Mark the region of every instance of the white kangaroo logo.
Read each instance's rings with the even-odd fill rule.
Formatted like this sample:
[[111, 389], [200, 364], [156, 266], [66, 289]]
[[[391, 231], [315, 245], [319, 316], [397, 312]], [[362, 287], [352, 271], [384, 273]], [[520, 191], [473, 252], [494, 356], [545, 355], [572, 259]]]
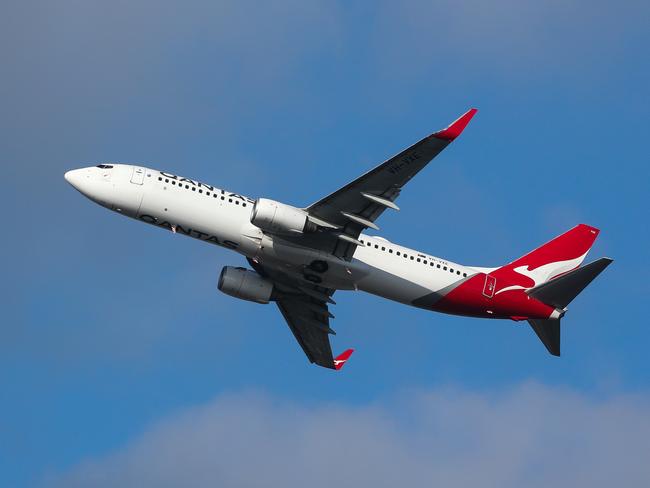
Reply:
[[552, 262], [538, 267], [532, 270], [529, 269], [529, 265], [524, 265], [513, 269], [513, 271], [529, 278], [534, 282], [534, 286], [528, 287], [518, 285], [508, 286], [498, 291], [495, 296], [505, 291], [514, 290], [524, 290], [532, 288], [544, 283], [557, 276], [563, 273], [574, 269], [580, 265], [587, 255], [588, 251], [583, 254], [583, 255], [573, 259], [562, 261]]

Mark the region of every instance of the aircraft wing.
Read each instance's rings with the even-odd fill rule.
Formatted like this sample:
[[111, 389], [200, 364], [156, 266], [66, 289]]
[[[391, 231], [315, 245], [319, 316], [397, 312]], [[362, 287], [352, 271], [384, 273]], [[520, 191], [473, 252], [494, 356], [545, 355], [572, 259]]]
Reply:
[[329, 327], [329, 319], [334, 316], [328, 311], [328, 303], [335, 303], [330, 297], [335, 292], [333, 290], [298, 281], [278, 270], [261, 265], [250, 258], [249, 263], [258, 273], [274, 282], [274, 293], [277, 295], [275, 301], [296, 339], [311, 362], [330, 369], [337, 369], [332, 352], [328, 335], [336, 333]]
[[329, 332], [325, 331], [329, 328], [329, 318], [321, 316], [316, 317], [306, 301], [302, 299], [277, 300], [277, 305], [296, 339], [311, 362], [327, 368], [335, 369], [334, 360], [329, 339]]
[[471, 109], [446, 128], [428, 136], [331, 194], [306, 208], [313, 222], [328, 229], [330, 233], [336, 234], [336, 238], [330, 240], [333, 249], [329, 250], [336, 256], [350, 260], [356, 246], [360, 244], [357, 237], [366, 228], [379, 229], [374, 223], [387, 207], [399, 210], [394, 203], [404, 185], [422, 169], [463, 131], [477, 110]]

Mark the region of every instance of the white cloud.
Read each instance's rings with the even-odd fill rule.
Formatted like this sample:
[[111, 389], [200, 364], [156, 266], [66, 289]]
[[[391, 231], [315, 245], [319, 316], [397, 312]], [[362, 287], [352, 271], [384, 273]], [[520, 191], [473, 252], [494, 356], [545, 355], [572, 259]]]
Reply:
[[567, 390], [528, 384], [490, 395], [450, 389], [404, 394], [392, 402], [354, 407], [339, 405], [311, 407], [256, 394], [240, 394], [220, 397], [208, 405], [191, 409], [162, 421], [121, 450], [105, 457], [86, 461], [69, 472], [49, 479], [45, 485], [67, 487], [266, 486], [300, 487], [363, 486], [472, 486], [493, 487], [600, 486], [648, 486], [650, 467], [647, 462], [647, 447], [650, 436], [650, 403], [648, 397], [619, 395], [598, 401]]

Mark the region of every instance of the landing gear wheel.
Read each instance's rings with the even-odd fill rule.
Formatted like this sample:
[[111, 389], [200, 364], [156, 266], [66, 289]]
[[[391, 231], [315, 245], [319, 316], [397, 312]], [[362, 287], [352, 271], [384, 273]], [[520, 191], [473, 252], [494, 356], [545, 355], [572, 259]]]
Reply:
[[321, 273], [325, 273], [328, 269], [328, 263], [324, 261], [320, 260], [314, 260], [309, 266], [310, 269], [316, 272]]
[[318, 284], [322, 282], [322, 279], [318, 276], [311, 274], [305, 274], [305, 279], [313, 283]]

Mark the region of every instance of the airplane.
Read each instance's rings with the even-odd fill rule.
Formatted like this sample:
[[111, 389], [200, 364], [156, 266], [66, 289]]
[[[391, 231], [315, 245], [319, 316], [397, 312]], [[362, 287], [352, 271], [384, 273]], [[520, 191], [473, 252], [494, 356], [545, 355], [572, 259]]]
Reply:
[[477, 111], [472, 108], [447, 127], [428, 136], [329, 195], [306, 207], [299, 208], [266, 198], [255, 199], [172, 173], [129, 164], [106, 163], [65, 172], [65, 179], [77, 190], [95, 203], [121, 214], [172, 232], [230, 249], [244, 256], [250, 267], [224, 266], [216, 285], [220, 291], [233, 297], [262, 304], [275, 303], [310, 362], [326, 368], [339, 370], [352, 353], [351, 349], [334, 358], [329, 336], [335, 334], [330, 326], [332, 297], [336, 290], [358, 290], [422, 309], [463, 316], [528, 322], [551, 355], [560, 356], [560, 323], [570, 302], [611, 263], [612, 259], [604, 257], [581, 266], [600, 231], [596, 227], [580, 224], [520, 258], [500, 267], [480, 267], [463, 265], [394, 243], [382, 237], [364, 234], [365, 229], [380, 230], [376, 223], [385, 210], [399, 211], [395, 202], [406, 184], [446, 147], [461, 134]]

